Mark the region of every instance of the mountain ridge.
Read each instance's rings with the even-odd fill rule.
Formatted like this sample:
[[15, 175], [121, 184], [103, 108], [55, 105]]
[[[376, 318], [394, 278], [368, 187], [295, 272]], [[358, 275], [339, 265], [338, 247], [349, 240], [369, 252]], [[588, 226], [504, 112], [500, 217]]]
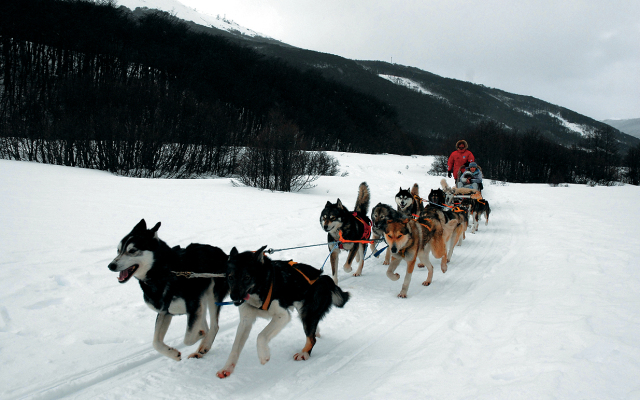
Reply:
[[[414, 67], [380, 61], [362, 60], [353, 60], [331, 54], [298, 48], [240, 26], [225, 18], [221, 19], [203, 14], [174, 0], [118, 0], [119, 5], [141, 5], [147, 8], [135, 8], [134, 14], [156, 9], [167, 12], [187, 22], [191, 29], [217, 35], [250, 48], [266, 56], [276, 58], [304, 71], [316, 71], [326, 78], [373, 96], [396, 109], [402, 128], [411, 134], [427, 140], [460, 137], [470, 125], [487, 120], [493, 120], [512, 130], [520, 132], [530, 129], [538, 129], [545, 136], [565, 146], [580, 145], [584, 137], [598, 130], [611, 129], [611, 125], [580, 114], [567, 108], [540, 100], [532, 96], [513, 94], [500, 89], [444, 77]], [[639, 143], [640, 139], [612, 127], [623, 151]], [[412, 82], [414, 88], [398, 82]], [[398, 77], [397, 82], [391, 81], [389, 77]], [[416, 91], [414, 87], [422, 87], [424, 91]]]

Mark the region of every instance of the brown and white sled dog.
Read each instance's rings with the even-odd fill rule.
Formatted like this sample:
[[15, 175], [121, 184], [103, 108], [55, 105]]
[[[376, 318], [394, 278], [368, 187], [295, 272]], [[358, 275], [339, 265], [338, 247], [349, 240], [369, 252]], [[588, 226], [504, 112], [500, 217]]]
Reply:
[[432, 189], [428, 197], [429, 202], [423, 213], [426, 212], [425, 216], [438, 216], [442, 223], [446, 223], [453, 219], [457, 219], [459, 223], [454, 230], [447, 242], [448, 254], [447, 258], [450, 263], [453, 252], [453, 247], [461, 245], [462, 240], [466, 239], [466, 232], [469, 222], [469, 212], [466, 207], [456, 206], [446, 206], [445, 195], [443, 189]]
[[488, 225], [489, 215], [491, 211], [489, 203], [486, 199], [472, 199], [471, 208], [471, 212], [473, 223], [471, 233], [475, 233], [478, 230], [479, 220], [483, 213], [485, 217], [485, 226]]
[[347, 260], [343, 267], [346, 272], [352, 272], [351, 264], [355, 258], [358, 265], [357, 269], [353, 276], [361, 276], [364, 263], [364, 252], [366, 248], [366, 243], [340, 243], [338, 247], [333, 242], [339, 241], [341, 236], [346, 240], [369, 240], [371, 235], [371, 221], [367, 215], [369, 207], [370, 197], [369, 186], [363, 181], [359, 186], [357, 198], [353, 212], [349, 211], [342, 203], [340, 199], [334, 204], [328, 201], [321, 213], [319, 221], [324, 231], [328, 233], [327, 237], [330, 253], [330, 261], [332, 269], [332, 276], [336, 285], [338, 282], [338, 268], [339, 254], [341, 250], [348, 250]]
[[401, 276], [395, 272], [401, 261], [405, 260], [407, 267], [405, 276], [400, 293], [398, 294], [398, 298], [406, 298], [413, 271], [418, 258], [428, 269], [428, 278], [422, 283], [425, 287], [431, 284], [433, 276], [433, 266], [429, 259], [429, 251], [436, 258], [441, 259], [441, 269], [443, 273], [447, 271], [446, 244], [445, 246], [444, 230], [452, 231], [457, 221], [451, 221], [444, 226], [435, 218], [425, 218], [421, 217], [417, 219], [407, 218], [400, 220], [390, 220], [385, 231], [385, 238], [391, 251], [391, 260], [386, 274], [388, 278], [396, 282]]
[[[199, 349], [188, 358], [200, 358], [209, 351], [218, 331], [219, 308], [215, 302], [222, 302], [228, 291], [226, 275], [227, 256], [221, 249], [209, 245], [193, 243], [184, 248], [177, 246], [171, 248], [157, 236], [160, 222], [149, 230], [143, 218], [119, 243], [117, 257], [107, 266], [111, 271], [119, 272], [118, 280], [122, 285], [134, 277], [138, 280], [144, 295], [144, 302], [157, 313], [152, 346], [160, 353], [177, 361], [181, 360], [181, 353], [176, 349], [164, 344], [164, 338], [174, 315], [187, 315], [187, 328], [184, 338], [184, 344], [192, 345], [202, 338]], [[173, 273], [185, 271], [218, 276], [213, 278], [189, 278]], [[209, 309], [210, 328], [204, 316]]]
[[[372, 227], [372, 234], [371, 238], [374, 240], [384, 238], [387, 224], [389, 220], [398, 219], [403, 219], [408, 217], [394, 209], [390, 205], [379, 203], [372, 209], [371, 217]], [[387, 248], [383, 265], [389, 265], [391, 255], [391, 251]], [[370, 249], [373, 255], [375, 254], [377, 241], [370, 244]]]
[[423, 208], [422, 202], [419, 196], [419, 186], [415, 182], [411, 190], [407, 189], [403, 189], [400, 186], [399, 192], [396, 194], [395, 199], [397, 206], [397, 211], [402, 213], [408, 216], [418, 215]]
[[240, 254], [235, 247], [231, 250], [227, 265], [227, 277], [230, 288], [230, 297], [238, 308], [240, 316], [236, 336], [229, 356], [223, 368], [216, 373], [219, 378], [225, 378], [232, 374], [257, 316], [271, 320], [258, 336], [257, 343], [258, 356], [262, 365], [266, 364], [270, 358], [269, 342], [288, 324], [291, 318], [289, 309], [296, 308], [300, 317], [306, 337], [306, 342], [302, 350], [292, 357], [297, 361], [308, 359], [316, 342], [318, 324], [326, 315], [332, 306], [343, 307], [350, 298], [350, 294], [341, 290], [328, 275], [322, 275], [322, 271], [308, 265], [289, 261], [273, 261], [264, 255], [265, 246], [254, 252], [247, 251]]

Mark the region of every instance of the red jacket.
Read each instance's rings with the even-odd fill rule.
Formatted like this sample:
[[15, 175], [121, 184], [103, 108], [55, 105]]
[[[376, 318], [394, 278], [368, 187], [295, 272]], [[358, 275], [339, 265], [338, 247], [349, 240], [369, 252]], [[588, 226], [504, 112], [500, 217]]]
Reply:
[[[475, 161], [473, 154], [468, 150], [468, 146], [467, 141], [461, 140], [456, 143], [456, 149], [449, 157], [448, 162], [448, 171], [454, 174], [455, 179], [458, 179], [461, 167], [467, 163]], [[465, 146], [461, 152], [457, 147], [462, 142]]]

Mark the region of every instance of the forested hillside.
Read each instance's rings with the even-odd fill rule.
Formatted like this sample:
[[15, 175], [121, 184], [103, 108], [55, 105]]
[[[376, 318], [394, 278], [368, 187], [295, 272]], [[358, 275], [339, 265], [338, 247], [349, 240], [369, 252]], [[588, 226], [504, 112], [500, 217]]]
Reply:
[[146, 13], [137, 17], [124, 8], [117, 8], [107, 3], [97, 5], [82, 1], [26, 0], [3, 5], [0, 15], [3, 86], [0, 101], [0, 116], [3, 120], [1, 136], [77, 139], [170, 139], [180, 142], [244, 144], [274, 118], [294, 125], [306, 149], [366, 151], [384, 151], [409, 153], [413, 150], [405, 146], [381, 145], [389, 135], [411, 142], [398, 125], [395, 109], [371, 96], [331, 81], [312, 71], [304, 72], [220, 37], [193, 31], [184, 23], [165, 13]]

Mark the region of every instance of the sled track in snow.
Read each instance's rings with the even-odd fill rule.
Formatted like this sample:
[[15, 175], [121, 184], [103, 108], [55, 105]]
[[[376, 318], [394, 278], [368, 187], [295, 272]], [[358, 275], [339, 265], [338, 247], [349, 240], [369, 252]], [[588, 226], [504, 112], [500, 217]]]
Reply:
[[[46, 383], [38, 387], [22, 391], [18, 391], [6, 400], [53, 400], [73, 395], [109, 380], [128, 373], [165, 357], [152, 348], [150, 343], [145, 348], [127, 356], [99, 366], [91, 370], [63, 376], [58, 381]], [[186, 356], [184, 349], [191, 347], [182, 344], [182, 336], [164, 340], [167, 344], [177, 349], [182, 353], [183, 361]], [[235, 331], [238, 322], [228, 321], [220, 324], [218, 335], [226, 331]], [[152, 324], [149, 329], [154, 329]]]
[[[434, 280], [429, 287], [416, 288], [426, 277], [426, 270], [415, 268], [409, 292], [414, 298], [432, 303], [444, 302], [451, 306], [464, 302], [458, 297], [454, 297], [449, 300], [445, 299], [460, 291], [454, 289], [464, 284], [465, 281], [475, 283], [482, 279], [485, 269], [496, 263], [504, 262], [516, 254], [508, 249], [516, 247], [517, 236], [510, 235], [508, 240], [498, 240], [493, 235], [491, 222], [485, 229], [474, 234], [467, 233], [467, 239], [463, 241], [462, 246], [455, 249], [447, 273], [443, 274], [431, 256], [434, 267]], [[378, 332], [375, 336], [359, 346], [340, 346], [354, 348], [347, 354], [342, 354], [342, 359], [336, 364], [318, 374], [320, 368], [316, 369], [314, 378], [303, 385], [305, 388], [288, 397], [291, 400], [316, 395], [324, 383], [338, 375], [349, 376], [357, 370], [348, 367], [352, 361], [380, 342], [396, 329], [408, 330], [406, 322], [417, 316], [413, 308], [403, 308], [403, 304], [398, 304], [395, 310], [396, 317], [390, 322], [388, 316], [382, 326], [365, 326], [359, 331]], [[452, 307], [438, 309], [431, 325], [424, 327], [411, 326], [408, 336], [414, 341], [425, 342], [448, 323], [467, 313], [473, 304], [471, 304], [452, 314], [448, 312]], [[357, 376], [359, 387], [366, 386], [374, 388], [377, 378], [395, 369], [401, 364], [408, 354], [416, 351], [411, 345], [408, 350], [403, 350], [398, 352], [396, 361], [388, 365], [383, 373], [379, 373], [374, 376]], [[505, 252], [498, 261], [495, 257], [495, 246], [504, 246]], [[398, 290], [404, 276], [402, 272], [403, 262], [399, 268], [401, 276], [392, 290]], [[500, 217], [514, 221], [522, 222], [514, 212], [509, 215]], [[363, 380], [369, 381], [368, 385], [363, 385]], [[449, 275], [456, 275], [452, 280]], [[358, 332], [352, 336], [360, 336]], [[331, 397], [328, 392], [325, 397]], [[402, 298], [398, 302], [405, 302]]]
[[[402, 329], [411, 340], [428, 343], [429, 339], [449, 323], [466, 314], [472, 305], [459, 305], [466, 300], [458, 295], [474, 288], [492, 268], [496, 264], [503, 263], [516, 255], [515, 250], [522, 239], [526, 239], [526, 229], [512, 231], [506, 225], [522, 223], [522, 219], [515, 213], [506, 211], [508, 215], [500, 215], [497, 224], [495, 219], [486, 227], [482, 221], [480, 230], [475, 234], [467, 233], [467, 239], [455, 249], [447, 274], [442, 274], [436, 261], [431, 257], [435, 269], [433, 283], [428, 287], [422, 287], [421, 283], [426, 277], [426, 269], [415, 269], [408, 299], [395, 299], [395, 292], [399, 290], [402, 278], [395, 282], [389, 281], [389, 301], [384, 311], [394, 316], [370, 320], [338, 341], [332, 350], [313, 358], [313, 363], [295, 363], [295, 367], [285, 372], [279, 382], [269, 381], [269, 385], [289, 382], [290, 378], [296, 377], [296, 388], [303, 388], [284, 398], [294, 399], [307, 395], [322, 395], [324, 389], [337, 379], [343, 379], [355, 373], [354, 361], [368, 356], [390, 337], [396, 329]], [[162, 358], [149, 344], [139, 351], [90, 370], [61, 377], [58, 381], [45, 383], [38, 387], [12, 393], [9, 399], [23, 399], [46, 400], [67, 397], [83, 398], [83, 391], [91, 398], [100, 393], [100, 386], [129, 374], [149, 369], [152, 363]], [[374, 375], [357, 377], [360, 388], [363, 380], [369, 381], [369, 388], [375, 389], [377, 379], [400, 366], [405, 358], [416, 351], [413, 346], [397, 345], [396, 358]], [[418, 325], [410, 323], [417, 317], [424, 320], [424, 315], [419, 315], [414, 306], [404, 303], [416, 301], [439, 306], [429, 310], [428, 325]], [[226, 320], [223, 315], [218, 336], [227, 335], [234, 337], [238, 319]], [[341, 278], [341, 283], [361, 286], [366, 290], [366, 276], [357, 278], [348, 275]], [[167, 339], [167, 343], [177, 348], [184, 354], [181, 337]], [[228, 349], [217, 349], [218, 364], [222, 364], [228, 353]], [[369, 259], [367, 263], [386, 269], [382, 264], [383, 255], [378, 259]], [[255, 390], [266, 389], [267, 382], [257, 381]], [[397, 271], [403, 276], [404, 262]], [[382, 272], [369, 269], [368, 274], [378, 274]], [[218, 380], [212, 375], [212, 386]], [[504, 251], [495, 251], [499, 245]]]

